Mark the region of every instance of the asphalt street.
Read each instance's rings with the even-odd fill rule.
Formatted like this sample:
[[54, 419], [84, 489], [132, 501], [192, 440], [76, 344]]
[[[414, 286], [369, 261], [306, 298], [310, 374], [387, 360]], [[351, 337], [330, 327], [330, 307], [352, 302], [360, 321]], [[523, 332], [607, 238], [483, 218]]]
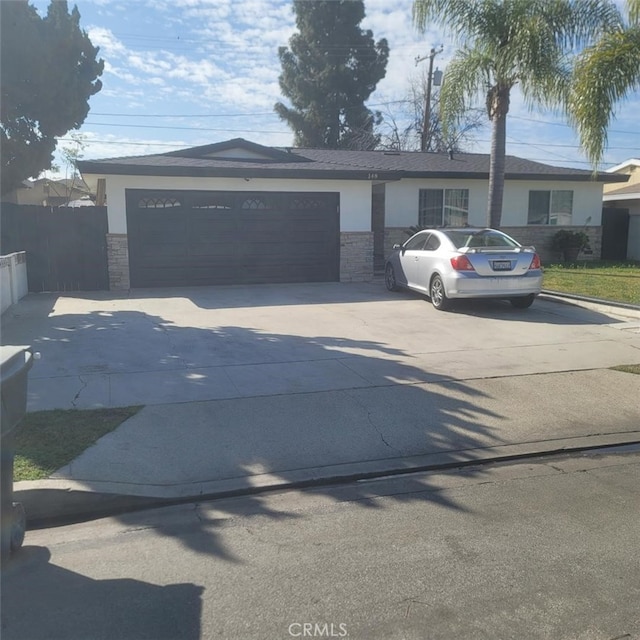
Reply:
[[338, 486], [216, 501], [127, 515], [85, 524], [28, 532], [25, 547], [2, 568], [2, 640], [77, 639], [283, 639], [299, 637], [346, 637], [355, 639], [408, 640], [468, 638], [504, 639], [603, 640], [640, 638], [640, 566], [638, 562], [640, 452], [552, 458], [535, 461], [472, 467], [459, 471], [425, 473]]

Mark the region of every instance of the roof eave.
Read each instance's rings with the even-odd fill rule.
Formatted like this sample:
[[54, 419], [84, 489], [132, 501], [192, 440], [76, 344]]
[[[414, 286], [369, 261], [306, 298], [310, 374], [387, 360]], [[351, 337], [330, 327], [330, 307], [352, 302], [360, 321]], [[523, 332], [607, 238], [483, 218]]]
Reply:
[[603, 194], [603, 202], [619, 201], [628, 200], [640, 200], [640, 191], [633, 193], [619, 194], [613, 193]]
[[298, 168], [280, 169], [269, 167], [255, 167], [249, 168], [235, 167], [213, 168], [209, 167], [151, 166], [139, 166], [119, 165], [87, 161], [83, 161], [79, 166], [82, 174], [107, 176], [112, 175], [184, 177], [259, 178], [329, 179], [356, 180], [397, 180], [402, 177], [399, 172], [383, 171], [375, 171], [368, 169], [303, 169]]
[[[627, 180], [612, 179], [614, 176], [602, 174], [593, 175], [589, 173], [579, 174], [511, 173], [505, 173], [505, 180], [540, 181], [560, 181], [583, 182], [624, 182]], [[453, 171], [449, 172], [405, 171], [401, 174], [403, 178], [425, 178], [456, 179], [489, 180], [489, 172], [459, 172]], [[615, 176], [615, 178], [619, 178], [624, 176]]]

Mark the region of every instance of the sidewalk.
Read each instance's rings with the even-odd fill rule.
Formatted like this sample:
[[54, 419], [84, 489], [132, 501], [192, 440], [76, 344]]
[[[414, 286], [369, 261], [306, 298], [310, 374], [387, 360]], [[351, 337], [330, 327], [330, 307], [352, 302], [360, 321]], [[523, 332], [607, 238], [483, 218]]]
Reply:
[[640, 442], [640, 376], [608, 370], [581, 371], [470, 380], [447, 380], [390, 386], [147, 406], [113, 432], [104, 437], [48, 480], [15, 483], [15, 500], [24, 503], [31, 526], [48, 524], [57, 519], [82, 519], [166, 503], [349, 480], [380, 474], [453, 466], [565, 450]]

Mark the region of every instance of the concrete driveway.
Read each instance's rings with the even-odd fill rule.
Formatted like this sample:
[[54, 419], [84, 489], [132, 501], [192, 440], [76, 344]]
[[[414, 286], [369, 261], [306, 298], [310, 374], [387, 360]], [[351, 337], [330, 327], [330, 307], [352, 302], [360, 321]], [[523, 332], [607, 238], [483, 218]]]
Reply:
[[436, 312], [425, 298], [409, 293], [389, 294], [381, 282], [363, 284], [324, 284], [140, 290], [125, 294], [31, 294], [2, 317], [2, 344], [29, 344], [43, 355], [30, 372], [28, 409], [87, 408], [174, 403], [374, 387], [445, 380], [462, 380], [601, 368], [624, 363], [640, 362], [640, 318], [601, 312], [539, 299], [530, 310], [516, 310], [501, 302], [465, 302], [453, 313]]
[[17, 494], [33, 518], [76, 509], [89, 494], [88, 510], [94, 509], [95, 495], [184, 499], [367, 476], [551, 451], [640, 441], [640, 376], [605, 369], [613, 365], [640, 362], [640, 319], [541, 300], [525, 312], [499, 302], [465, 303], [454, 313], [437, 312], [426, 299], [409, 293], [389, 294], [382, 284], [328, 284], [134, 291], [127, 295], [31, 295], [3, 317], [3, 343], [30, 344], [43, 355], [29, 374], [29, 409], [146, 405], [142, 410], [44, 481], [18, 483]]

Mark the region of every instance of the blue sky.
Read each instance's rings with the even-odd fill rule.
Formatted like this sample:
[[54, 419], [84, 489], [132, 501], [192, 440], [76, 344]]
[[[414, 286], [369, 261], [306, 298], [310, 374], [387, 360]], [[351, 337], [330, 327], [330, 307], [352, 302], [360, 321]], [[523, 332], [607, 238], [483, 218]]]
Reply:
[[[77, 0], [82, 25], [105, 61], [102, 91], [90, 99], [91, 111], [80, 131], [86, 145], [82, 155], [86, 159], [157, 153], [241, 137], [265, 145], [290, 146], [294, 136], [273, 111], [273, 104], [282, 99], [278, 83], [280, 68], [277, 52], [279, 46], [287, 45], [296, 25], [289, 0]], [[444, 50], [436, 59], [436, 65], [443, 70], [456, 49], [444, 32], [434, 29], [419, 34], [411, 24], [412, 0], [364, 0], [367, 16], [361, 26], [372, 30], [376, 39], [387, 38], [391, 52], [386, 74], [369, 101], [369, 107], [397, 116], [412, 79], [426, 71], [427, 61], [416, 67], [415, 57], [427, 55], [431, 47], [443, 44]], [[507, 154], [562, 166], [589, 169], [572, 130], [561, 115], [545, 111], [529, 111], [517, 91], [513, 94], [507, 128]], [[620, 105], [610, 129], [605, 168], [640, 155], [640, 91]], [[490, 130], [486, 123], [464, 149], [470, 152], [488, 153]], [[47, 12], [48, 0], [31, 0], [41, 13]], [[68, 136], [58, 146], [70, 145]]]

